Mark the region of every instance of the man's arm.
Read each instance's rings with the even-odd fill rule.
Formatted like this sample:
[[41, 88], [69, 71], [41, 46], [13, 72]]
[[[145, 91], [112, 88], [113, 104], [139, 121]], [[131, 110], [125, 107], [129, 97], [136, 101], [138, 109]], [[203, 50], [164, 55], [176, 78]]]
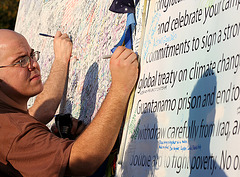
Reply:
[[29, 114], [31, 115], [41, 122], [45, 124], [47, 124], [54, 116], [62, 97], [64, 90], [67, 74], [68, 69], [68, 65], [70, 58], [72, 50], [72, 43], [67, 34], [63, 34], [59, 31], [57, 31], [57, 32], [54, 39], [54, 47], [55, 59], [52, 66], [49, 76], [46, 82], [45, 82], [43, 91], [38, 95], [33, 105], [29, 110]]
[[110, 62], [110, 67], [112, 79], [112, 83], [109, 92], [106, 97], [99, 111], [96, 116], [92, 122], [78, 138], [74, 143], [71, 152], [69, 162], [68, 170], [71, 175], [91, 175], [101, 164], [106, 158], [109, 154], [113, 147], [118, 135], [121, 125], [126, 109], [129, 96], [137, 80], [138, 74], [138, 68], [137, 55], [132, 51], [122, 46], [117, 48], [117, 49], [112, 56]]

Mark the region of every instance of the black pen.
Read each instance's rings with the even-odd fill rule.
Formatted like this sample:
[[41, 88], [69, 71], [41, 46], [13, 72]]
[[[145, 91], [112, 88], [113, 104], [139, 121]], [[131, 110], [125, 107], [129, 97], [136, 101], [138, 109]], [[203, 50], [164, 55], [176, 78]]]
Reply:
[[47, 37], [51, 37], [54, 38], [54, 36], [46, 34], [40, 33], [39, 34], [39, 35]]

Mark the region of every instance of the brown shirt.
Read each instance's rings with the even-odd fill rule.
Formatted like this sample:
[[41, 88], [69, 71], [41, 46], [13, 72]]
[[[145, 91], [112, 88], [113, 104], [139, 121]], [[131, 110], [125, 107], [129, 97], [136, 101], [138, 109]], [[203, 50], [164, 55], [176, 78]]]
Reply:
[[48, 128], [43, 124], [36, 120], [27, 113], [4, 105], [4, 106], [0, 104], [0, 176], [3, 177], [13, 176], [16, 177], [44, 177], [55, 177], [64, 176], [65, 171], [68, 161], [70, 155], [71, 149], [73, 142], [67, 139], [63, 139], [59, 138], [50, 132]]

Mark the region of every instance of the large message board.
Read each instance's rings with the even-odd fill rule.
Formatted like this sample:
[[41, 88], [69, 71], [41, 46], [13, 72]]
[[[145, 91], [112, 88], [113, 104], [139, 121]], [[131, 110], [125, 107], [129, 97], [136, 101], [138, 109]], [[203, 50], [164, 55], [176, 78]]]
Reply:
[[[166, 0], [150, 0], [147, 8], [145, 38], [140, 37], [143, 7], [145, 0], [140, 0], [136, 10], [137, 27], [134, 36], [134, 51], [139, 53], [139, 44], [143, 43], [141, 54], [141, 69], [130, 119], [126, 124], [123, 134], [126, 141], [122, 142], [123, 153], [117, 166], [117, 176], [132, 177], [159, 176], [240, 176], [240, 146], [239, 142], [240, 122], [240, 81], [239, 77], [240, 53], [239, 41], [240, 25], [240, 0], [178, 0], [174, 1]], [[102, 59], [103, 55], [110, 54], [110, 50], [120, 39], [126, 25], [126, 15], [110, 13], [108, 9], [112, 1], [108, 0], [90, 1], [65, 0], [57, 1], [50, 0], [40, 1], [21, 0], [15, 30], [23, 34], [35, 50], [41, 51], [41, 57], [40, 64], [42, 72], [43, 82], [47, 79], [54, 56], [52, 39], [39, 36], [38, 33], [45, 33], [54, 35], [57, 30], [71, 34], [73, 42], [73, 53], [78, 59], [71, 59], [67, 87], [60, 111], [73, 114], [73, 116], [89, 123], [94, 117], [106, 95], [111, 82], [108, 65], [108, 61]], [[34, 99], [29, 102], [30, 107], [33, 103]]]
[[141, 70], [134, 99], [130, 120], [125, 127], [126, 137], [126, 142], [122, 148], [124, 149], [123, 158], [117, 165], [117, 176], [143, 177], [150, 176], [222, 176], [240, 176], [240, 130], [240, 79], [239, 75], [240, 55], [240, 0], [178, 0], [174, 1], [166, 0], [151, 0], [147, 17], [147, 22], [141, 58]]
[[[25, 36], [29, 42], [30, 46], [36, 50], [40, 51], [40, 59], [39, 63], [41, 68], [42, 80], [45, 82], [49, 74], [54, 58], [53, 43], [53, 39], [41, 36], [38, 33], [44, 33], [54, 35], [58, 29], [63, 33], [70, 35], [73, 42], [73, 51], [72, 55], [77, 57], [72, 57], [70, 63], [69, 68], [68, 83], [58, 112], [65, 113], [71, 113], [76, 118], [82, 120], [87, 124], [94, 118], [102, 103], [107, 93], [111, 83], [111, 78], [109, 68], [109, 60], [104, 60], [102, 56], [111, 54], [111, 49], [120, 39], [124, 31], [126, 23], [126, 14], [115, 14], [108, 10], [112, 2], [111, 0], [86, 0], [82, 1], [74, 0], [21, 0], [19, 6], [15, 30]], [[28, 106], [32, 106], [34, 98], [29, 101]]]

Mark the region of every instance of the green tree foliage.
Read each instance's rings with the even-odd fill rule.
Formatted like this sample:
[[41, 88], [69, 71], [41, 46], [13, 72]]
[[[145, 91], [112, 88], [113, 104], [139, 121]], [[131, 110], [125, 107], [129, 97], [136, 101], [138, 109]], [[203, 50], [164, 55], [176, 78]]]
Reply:
[[10, 29], [14, 30], [16, 18], [18, 9], [19, 1], [20, 0], [0, 0], [0, 28]]

